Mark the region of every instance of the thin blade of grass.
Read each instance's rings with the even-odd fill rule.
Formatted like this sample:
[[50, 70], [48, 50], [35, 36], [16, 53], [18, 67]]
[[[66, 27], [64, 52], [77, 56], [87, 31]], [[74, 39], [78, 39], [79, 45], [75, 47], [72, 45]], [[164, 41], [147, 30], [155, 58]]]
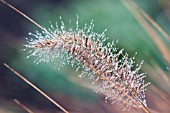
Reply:
[[32, 87], [46, 98], [56, 106], [62, 110], [63, 112], [68, 113], [70, 113], [65, 109], [61, 106], [61, 105], [56, 102], [41, 90], [32, 83], [25, 78], [20, 74], [8, 65], [5, 63], [3, 65], [10, 70], [15, 74], [21, 79], [31, 86]]
[[138, 6], [135, 2], [131, 1], [131, 3], [133, 6], [134, 7], [135, 7], [140, 14], [144, 17], [157, 29], [166, 39], [166, 41], [167, 39], [169, 43], [170, 42], [170, 38], [168, 34], [161, 28], [161, 26], [156, 23], [144, 10]]
[[166, 61], [170, 64], [170, 52], [164, 43], [160, 38], [156, 31], [153, 29], [151, 25], [149, 25], [149, 24], [141, 14], [133, 7], [132, 6], [131, 4], [130, 6], [130, 1], [132, 0], [121, 0], [122, 2], [129, 11], [134, 17], [143, 28], [148, 35], [155, 44], [158, 49]]
[[16, 99], [14, 99], [14, 102], [27, 112], [30, 113], [35, 113], [33, 111], [26, 106], [21, 103], [21, 102]]

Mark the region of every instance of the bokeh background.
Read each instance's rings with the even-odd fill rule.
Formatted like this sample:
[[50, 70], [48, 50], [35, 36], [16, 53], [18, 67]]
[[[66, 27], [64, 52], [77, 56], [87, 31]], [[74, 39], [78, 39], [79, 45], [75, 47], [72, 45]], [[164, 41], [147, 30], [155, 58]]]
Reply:
[[[126, 0], [72, 0], [27, 0], [8, 0], [6, 1], [25, 13], [41, 25], [46, 28], [50, 27], [49, 22], [50, 20], [54, 25], [56, 21], [60, 23], [59, 17], [61, 16], [67, 27], [70, 19], [74, 28], [76, 20], [76, 15], [79, 14], [79, 26], [82, 27], [86, 23], [90, 23], [93, 18], [95, 24], [94, 31], [101, 33], [104, 29], [108, 28], [106, 34], [109, 38], [107, 42], [118, 39], [119, 43], [116, 45], [120, 48], [124, 48], [127, 53], [132, 57], [137, 51], [136, 62], [139, 63], [143, 60], [145, 61], [141, 71], [147, 73], [146, 81], [150, 81], [152, 83], [148, 88], [146, 95], [148, 107], [151, 113], [170, 113], [170, 79], [169, 81], [170, 73], [169, 69], [170, 67], [170, 39], [168, 35], [170, 32], [170, 0], [136, 0], [132, 1]], [[94, 93], [92, 89], [96, 88], [87, 80], [85, 78], [80, 80], [78, 77], [79, 72], [75, 72], [69, 65], [60, 70], [54, 69], [54, 65], [52, 64], [41, 63], [37, 65], [33, 63], [35, 58], [26, 59], [27, 53], [23, 50], [23, 46], [26, 42], [25, 37], [29, 37], [28, 33], [36, 30], [40, 30], [39, 28], [17, 13], [0, 2], [0, 113], [27, 113], [12, 100], [16, 99], [36, 113], [58, 113], [62, 111], [55, 106], [26, 83], [20, 79], [8, 69], [3, 66], [4, 61], [20, 73], [41, 89], [65, 108], [72, 113], [116, 113], [123, 112], [121, 107], [116, 104], [112, 105], [109, 103], [105, 103], [104, 99], [104, 95]], [[135, 108], [128, 112], [142, 112], [136, 109]], [[161, 26], [162, 30], [160, 33], [160, 28], [154, 26], [155, 24]], [[146, 14], [150, 16], [149, 20], [144, 14]]]

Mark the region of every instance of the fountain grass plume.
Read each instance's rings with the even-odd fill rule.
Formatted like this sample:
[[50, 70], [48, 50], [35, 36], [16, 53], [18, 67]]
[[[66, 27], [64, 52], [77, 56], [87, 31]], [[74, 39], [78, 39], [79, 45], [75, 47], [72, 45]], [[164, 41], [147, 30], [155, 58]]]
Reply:
[[0, 1], [5, 4], [23, 16], [41, 29], [43, 31], [33, 33], [29, 33], [30, 37], [27, 38], [27, 42], [25, 50], [29, 52], [27, 58], [33, 56], [37, 58], [35, 61], [37, 63], [42, 62], [46, 62], [48, 63], [53, 62], [57, 62], [59, 68], [66, 64], [70, 64], [78, 70], [80, 70], [83, 72], [78, 77], [87, 77], [93, 81], [93, 84], [97, 82], [98, 88], [94, 91], [101, 92], [106, 95], [106, 101], [110, 101], [112, 104], [116, 102], [120, 104], [124, 108], [121, 110], [128, 110], [132, 107], [137, 107], [143, 110], [147, 113], [149, 113], [146, 102], [145, 94], [146, 86], [151, 83], [145, 83], [144, 79], [147, 75], [144, 73], [139, 73], [143, 60], [140, 65], [136, 65], [134, 61], [135, 57], [130, 58], [127, 53], [124, 52], [124, 49], [120, 49], [116, 47], [116, 42], [112, 41], [111, 43], [104, 44], [108, 38], [105, 34], [106, 30], [100, 34], [93, 31], [94, 26], [93, 21], [88, 25], [86, 24], [82, 29], [78, 25], [78, 17], [77, 15], [76, 27], [75, 29], [71, 27], [68, 29], [66, 29], [63, 21], [61, 19], [61, 26], [55, 25], [54, 27], [51, 23], [51, 27], [48, 29], [44, 28], [26, 15], [20, 11], [3, 0]]
[[[61, 19], [61, 26], [55, 25], [54, 27], [51, 23], [51, 27], [45, 30], [50, 33], [50, 35], [44, 31], [39, 32], [37, 31], [34, 33], [29, 33], [30, 37], [26, 39], [28, 43], [25, 47], [29, 54], [27, 57], [28, 58], [32, 56], [36, 57], [35, 63], [44, 62], [48, 63], [52, 62], [56, 62], [58, 68], [62, 67], [66, 64], [70, 64], [77, 70], [81, 70], [79, 77], [87, 77], [93, 81], [93, 83], [98, 82], [99, 86], [96, 90], [96, 92], [103, 92], [106, 96], [106, 101], [110, 100], [112, 104], [116, 102], [120, 103], [124, 107], [123, 111], [132, 107], [130, 106], [139, 107], [143, 107], [147, 108], [146, 100], [145, 95], [146, 86], [150, 83], [145, 83], [144, 79], [147, 75], [144, 73], [139, 73], [143, 60], [139, 66], [138, 64], [135, 66], [135, 60], [134, 62], [135, 57], [129, 58], [128, 54], [124, 52], [124, 49], [120, 49], [116, 47], [116, 42], [112, 41], [111, 43], [104, 44], [108, 37], [106, 37], [105, 32], [108, 30], [105, 30], [100, 34], [93, 31], [94, 26], [93, 21], [88, 25], [86, 23], [83, 28], [79, 28], [78, 23], [78, 17], [77, 15], [76, 28], [72, 28], [66, 29], [63, 21]], [[134, 66], [135, 67], [137, 68], [133, 70]]]

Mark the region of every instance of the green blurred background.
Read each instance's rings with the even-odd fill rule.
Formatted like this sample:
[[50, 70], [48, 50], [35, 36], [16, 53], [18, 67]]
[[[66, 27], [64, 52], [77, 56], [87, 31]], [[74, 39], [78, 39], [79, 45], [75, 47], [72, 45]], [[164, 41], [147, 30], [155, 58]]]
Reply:
[[[146, 96], [149, 109], [154, 113], [170, 113], [170, 83], [169, 79], [170, 75], [169, 69], [170, 63], [170, 59], [169, 55], [170, 45], [169, 39], [167, 39], [144, 17], [145, 21], [140, 21], [136, 14], [140, 14], [137, 9], [136, 10], [130, 2], [123, 2], [119, 0], [44, 0], [38, 1], [31, 0], [27, 1], [19, 0], [8, 0], [8, 2], [25, 13], [41, 25], [46, 28], [50, 27], [49, 21], [55, 24], [56, 20], [60, 24], [60, 15], [66, 26], [70, 26], [68, 21], [72, 20], [72, 26], [75, 27], [76, 19], [76, 15], [79, 14], [79, 24], [80, 28], [84, 26], [85, 23], [90, 23], [93, 18], [94, 22], [94, 31], [100, 33], [107, 28], [106, 34], [109, 38], [107, 42], [118, 39], [119, 43], [116, 45], [120, 48], [124, 48], [131, 58], [137, 51], [136, 62], [139, 63], [143, 60], [145, 61], [141, 71], [147, 73], [146, 81], [149, 81], [153, 84], [148, 87], [148, 90]], [[36, 91], [3, 66], [3, 62], [7, 63], [49, 95], [69, 111], [73, 113], [112, 113], [123, 112], [121, 107], [116, 104], [112, 105], [104, 102], [104, 95], [93, 93], [94, 86], [88, 80], [84, 79], [79, 80], [78, 76], [79, 72], [75, 72], [69, 65], [60, 70], [54, 69], [54, 65], [52, 64], [41, 63], [37, 65], [33, 63], [36, 58], [26, 59], [27, 53], [23, 50], [23, 46], [26, 42], [25, 37], [29, 37], [27, 32], [33, 32], [40, 29], [23, 17], [0, 2], [0, 5], [0, 62], [0, 113], [24, 113], [25, 111], [14, 103], [13, 100], [15, 98], [28, 107], [36, 113], [57, 113], [61, 111]], [[146, 0], [134, 0], [134, 2], [148, 14], [156, 23], [160, 25], [167, 34], [170, 34], [170, 0], [154, 0], [150, 1]], [[152, 28], [149, 35], [146, 26], [150, 26]], [[130, 4], [128, 9], [125, 4]], [[155, 38], [155, 32], [158, 35]], [[155, 43], [155, 39], [159, 43]], [[165, 47], [167, 51], [164, 51]], [[140, 112], [131, 110], [134, 112]], [[152, 30], [156, 31], [152, 32]]]

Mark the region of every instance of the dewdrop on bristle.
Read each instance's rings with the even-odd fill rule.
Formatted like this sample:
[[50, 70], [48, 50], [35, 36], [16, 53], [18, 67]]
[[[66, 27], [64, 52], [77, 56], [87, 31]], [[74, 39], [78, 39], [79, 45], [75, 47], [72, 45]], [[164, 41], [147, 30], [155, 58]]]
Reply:
[[135, 53], [135, 57], [129, 58], [128, 54], [124, 52], [124, 49], [120, 49], [115, 46], [119, 41], [109, 43], [105, 46], [104, 43], [108, 38], [105, 34], [107, 29], [100, 34], [93, 31], [94, 26], [93, 21], [89, 25], [85, 24], [84, 28], [79, 28], [78, 23], [78, 17], [77, 15], [76, 25], [76, 29], [70, 28], [66, 31], [64, 23], [60, 16], [61, 24], [60, 28], [56, 23], [55, 28], [50, 21], [51, 26], [48, 30], [46, 29], [49, 33], [43, 31], [39, 32], [37, 31], [34, 33], [29, 33], [31, 38], [27, 38], [28, 45], [24, 45], [29, 53], [28, 58], [32, 56], [37, 57], [35, 62], [37, 63], [41, 62], [45, 62], [49, 63], [50, 61], [56, 63], [57, 67], [60, 68], [67, 64], [71, 65], [76, 71], [81, 69], [82, 73], [78, 76], [81, 78], [86, 77], [95, 83], [98, 81], [99, 85], [95, 92], [102, 92], [106, 95], [105, 102], [111, 101], [111, 104], [118, 103], [125, 108], [122, 110], [128, 110], [132, 107], [138, 106], [140, 109], [141, 105], [145, 110], [147, 108], [145, 96], [145, 92], [146, 88], [149, 83], [145, 83], [144, 79], [147, 75], [143, 73], [139, 73], [140, 68], [143, 63], [143, 61], [137, 66], [135, 70], [133, 70], [135, 61], [134, 60], [137, 53]]

